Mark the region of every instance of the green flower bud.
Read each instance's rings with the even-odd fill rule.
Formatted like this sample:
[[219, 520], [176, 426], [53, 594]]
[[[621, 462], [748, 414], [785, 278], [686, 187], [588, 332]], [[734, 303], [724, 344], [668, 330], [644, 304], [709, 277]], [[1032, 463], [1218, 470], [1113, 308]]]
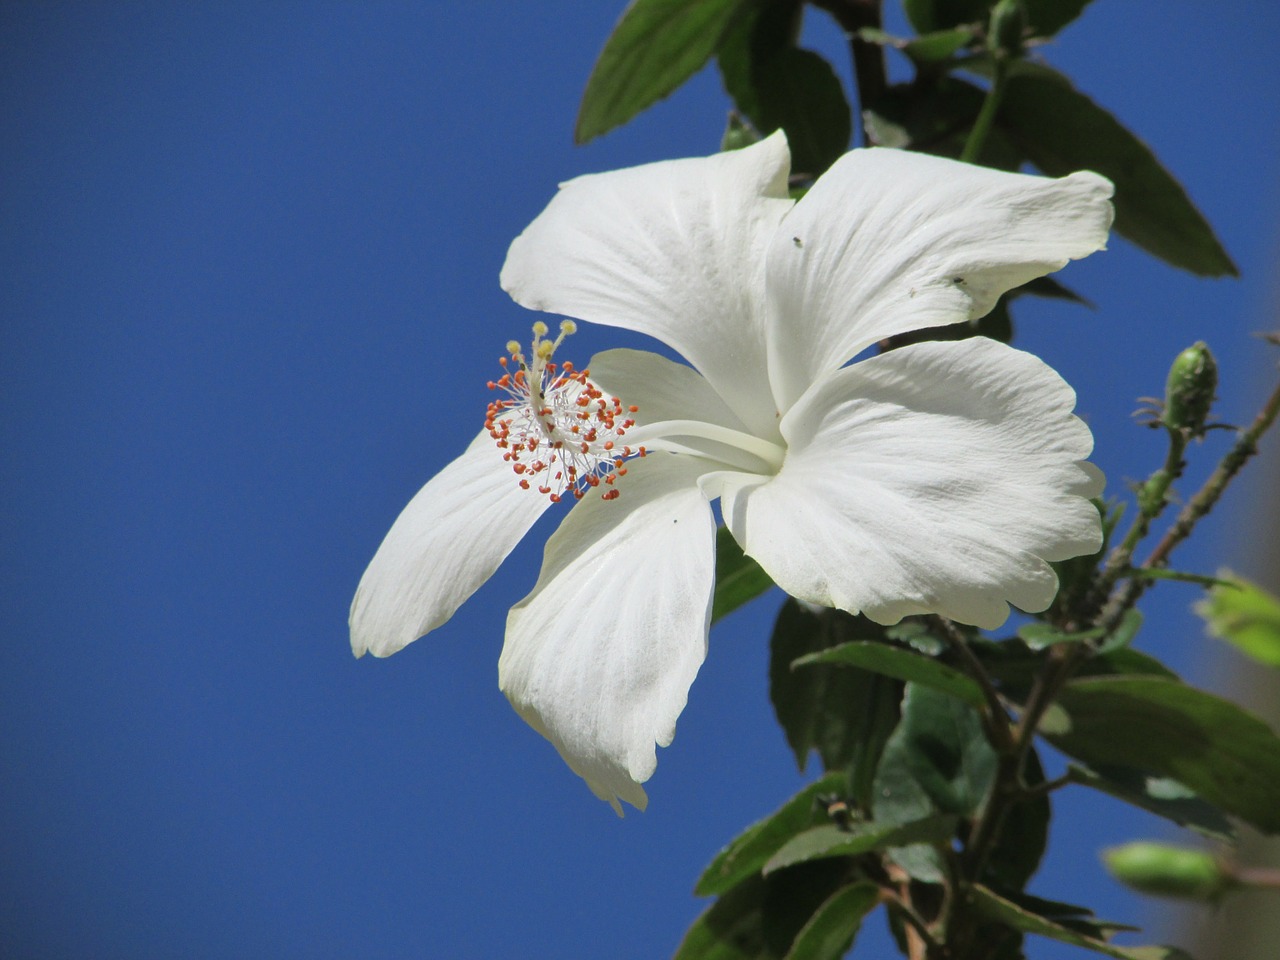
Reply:
[[1187, 436], [1198, 437], [1204, 434], [1206, 421], [1215, 397], [1218, 378], [1217, 364], [1206, 344], [1201, 341], [1179, 353], [1171, 367], [1166, 384], [1165, 407], [1162, 421], [1168, 429], [1185, 432]]
[[1107, 868], [1118, 880], [1139, 891], [1154, 895], [1205, 901], [1216, 901], [1237, 883], [1215, 857], [1203, 851], [1149, 842], [1134, 842], [1103, 851], [1102, 857]]
[[1021, 53], [1024, 35], [1027, 25], [1026, 13], [1021, 0], [1000, 0], [992, 10], [987, 36], [988, 50], [998, 56], [1002, 54], [1016, 56]]

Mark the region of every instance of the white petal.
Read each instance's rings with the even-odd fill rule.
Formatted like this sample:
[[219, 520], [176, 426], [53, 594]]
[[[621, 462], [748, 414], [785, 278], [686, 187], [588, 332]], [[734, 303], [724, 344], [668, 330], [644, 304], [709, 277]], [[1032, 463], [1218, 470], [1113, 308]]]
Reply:
[[547, 544], [542, 571], [534, 590], [510, 611], [498, 682], [521, 716], [554, 744], [569, 766], [621, 815], [621, 799], [643, 810], [647, 799], [641, 785], [657, 767], [655, 745], [668, 746], [691, 684], [705, 656], [714, 578], [714, 522], [709, 505], [696, 486], [696, 477], [706, 468], [693, 458], [658, 453], [632, 462], [615, 501], [605, 501], [593, 493], [576, 506]]
[[1090, 430], [1072, 414], [1075, 394], [1043, 361], [983, 337], [957, 342], [930, 342], [895, 350], [839, 370], [805, 396], [784, 419], [782, 429], [790, 444], [784, 468], [771, 481], [739, 480], [724, 491], [723, 513], [736, 538], [782, 588], [801, 599], [865, 614], [877, 622], [892, 623], [909, 614], [936, 613], [992, 630], [1006, 620], [1009, 602], [1032, 613], [1046, 608], [1057, 591], [1056, 577], [1046, 562], [1096, 552], [1102, 540], [1097, 510], [1085, 499], [1101, 492], [1101, 472], [1081, 462], [1093, 449]]
[[551, 502], [547, 497], [523, 489], [487, 432], [480, 433], [463, 454], [448, 465], [419, 491], [397, 518], [362, 577], [350, 610], [351, 647], [357, 657], [369, 652], [379, 657], [388, 656], [447, 621], [464, 601], [487, 580]]
[[770, 332], [770, 371], [779, 408], [784, 411], [819, 375], [839, 367], [869, 345], [890, 335], [981, 317], [990, 310], [1001, 293], [1103, 248], [1112, 221], [1111, 182], [1086, 171], [1059, 180], [1002, 172], [917, 153], [884, 149], [863, 149], [848, 153], [823, 175], [782, 224], [768, 253], [767, 285], [778, 320]]
[[653, 335], [688, 359], [746, 422], [772, 426], [775, 412], [765, 389], [764, 302], [764, 253], [775, 228], [791, 206], [786, 185], [790, 159], [785, 139], [780, 133], [750, 147], [705, 158], [681, 159], [581, 177], [563, 184], [551, 203], [512, 244], [501, 274], [501, 284], [521, 305]]
[[701, 420], [741, 431], [747, 429], [704, 377], [691, 367], [670, 360], [653, 352], [629, 349], [612, 349], [592, 356], [589, 367], [591, 380], [627, 405], [634, 404], [639, 410], [633, 415], [639, 425], [670, 420]]

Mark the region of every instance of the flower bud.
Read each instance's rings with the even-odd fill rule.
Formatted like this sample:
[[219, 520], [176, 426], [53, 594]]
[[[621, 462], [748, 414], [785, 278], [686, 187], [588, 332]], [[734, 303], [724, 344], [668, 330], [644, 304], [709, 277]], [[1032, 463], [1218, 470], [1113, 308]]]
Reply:
[[1133, 842], [1103, 851], [1102, 857], [1108, 869], [1118, 880], [1139, 891], [1154, 895], [1215, 902], [1228, 890], [1237, 884], [1214, 856], [1203, 851], [1149, 842]]
[[1204, 434], [1206, 421], [1215, 398], [1218, 376], [1217, 363], [1204, 342], [1200, 341], [1180, 353], [1171, 366], [1167, 381], [1163, 422], [1169, 429], [1184, 432], [1187, 436], [1198, 437]]
[[1026, 13], [1021, 0], [1000, 0], [992, 10], [987, 37], [987, 45], [990, 52], [996, 55], [1016, 56], [1020, 54], [1027, 23]]

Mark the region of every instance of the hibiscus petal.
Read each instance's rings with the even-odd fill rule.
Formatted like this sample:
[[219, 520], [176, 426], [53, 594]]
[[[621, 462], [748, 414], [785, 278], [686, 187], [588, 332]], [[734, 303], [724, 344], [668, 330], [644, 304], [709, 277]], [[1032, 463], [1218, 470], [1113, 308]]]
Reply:
[[705, 378], [692, 368], [649, 351], [626, 349], [612, 349], [593, 356], [588, 367], [592, 381], [627, 405], [636, 405], [638, 409], [634, 416], [638, 424], [645, 425], [671, 420], [701, 420], [739, 431], [747, 429]]
[[1099, 517], [1087, 498], [1102, 492], [1101, 473], [1083, 461], [1093, 448], [1090, 430], [1072, 414], [1075, 393], [1054, 371], [1033, 356], [981, 337], [959, 342], [929, 342], [886, 353], [837, 371], [803, 397], [784, 419], [781, 430], [789, 443], [787, 461], [771, 480], [728, 479], [721, 510], [736, 538], [782, 588], [798, 598], [865, 614], [879, 623], [892, 623], [909, 614], [935, 613], [992, 630], [1006, 620], [1009, 602], [1031, 613], [1047, 608], [1057, 590], [1057, 579], [1047, 562], [1095, 552], [1102, 545]]
[[563, 758], [597, 795], [622, 815], [621, 799], [643, 810], [648, 800], [641, 785], [656, 769], [656, 745], [668, 746], [691, 684], [705, 656], [714, 578], [714, 522], [710, 507], [695, 483], [705, 466], [695, 458], [660, 453], [631, 463], [617, 499], [608, 502], [593, 494], [580, 502], [548, 541], [538, 585], [510, 613], [499, 668], [499, 685], [523, 718], [553, 743]]
[[1111, 182], [1087, 171], [1056, 179], [1008, 173], [916, 153], [884, 149], [863, 149], [848, 153], [823, 175], [784, 221], [768, 251], [767, 289], [777, 317], [769, 332], [771, 378], [779, 409], [785, 411], [816, 378], [839, 367], [870, 344], [896, 334], [982, 317], [1002, 293], [1104, 247], [1112, 220]]
[[512, 244], [500, 277], [503, 288], [522, 306], [646, 333], [669, 345], [690, 361], [749, 425], [776, 429], [769, 392], [757, 388], [765, 379], [764, 314], [764, 249], [791, 204], [786, 190], [790, 158], [784, 135], [778, 134], [750, 147], [705, 158], [673, 160], [578, 178], [563, 184], [548, 206]]
[[487, 580], [551, 502], [537, 491], [523, 490], [486, 430], [418, 492], [397, 518], [362, 577], [350, 610], [351, 645], [357, 658], [366, 652], [386, 657], [446, 622], [464, 601]]

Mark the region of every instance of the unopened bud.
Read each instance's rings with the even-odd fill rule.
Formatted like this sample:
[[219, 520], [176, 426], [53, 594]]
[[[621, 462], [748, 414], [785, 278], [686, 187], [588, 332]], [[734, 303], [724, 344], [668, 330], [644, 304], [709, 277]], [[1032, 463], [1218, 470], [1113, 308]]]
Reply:
[[1103, 851], [1102, 857], [1108, 869], [1118, 880], [1139, 891], [1154, 895], [1205, 901], [1216, 901], [1237, 883], [1215, 857], [1204, 851], [1149, 842], [1133, 842]]
[[990, 52], [997, 55], [1017, 56], [1021, 52], [1024, 34], [1027, 26], [1027, 19], [1022, 0], [1000, 0], [992, 10], [987, 36], [987, 45]]
[[1203, 435], [1211, 406], [1215, 398], [1218, 379], [1218, 371], [1216, 361], [1204, 342], [1200, 341], [1180, 353], [1171, 366], [1167, 381], [1163, 424], [1170, 429], [1184, 432], [1187, 436], [1198, 437]]

